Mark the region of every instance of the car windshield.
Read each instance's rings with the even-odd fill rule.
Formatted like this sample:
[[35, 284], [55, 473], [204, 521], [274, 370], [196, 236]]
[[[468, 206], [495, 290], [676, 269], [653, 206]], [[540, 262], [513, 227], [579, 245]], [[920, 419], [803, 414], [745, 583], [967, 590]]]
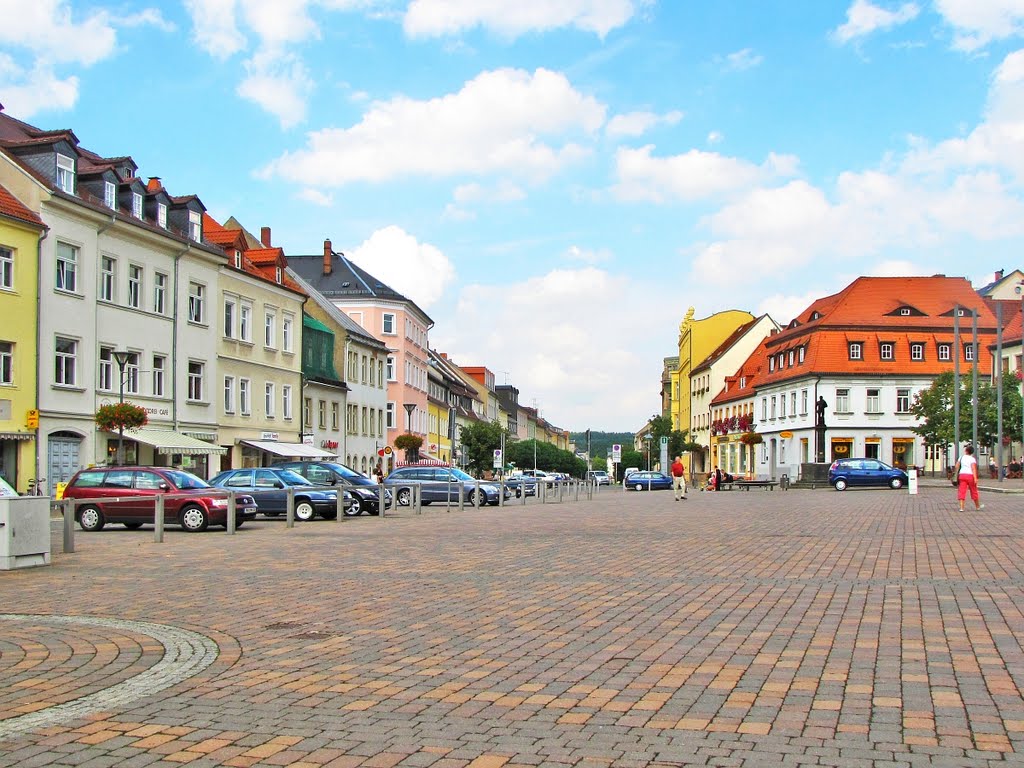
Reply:
[[450, 471], [453, 477], [459, 480], [475, 482], [475, 478], [474, 478], [467, 473], [457, 468], [451, 468]]
[[336, 463], [328, 463], [327, 465], [337, 474], [350, 483], [354, 485], [376, 485], [375, 481], [356, 471], [342, 464]]
[[310, 481], [296, 472], [289, 470], [277, 470], [275, 474], [287, 485], [298, 486], [305, 486], [310, 484]]
[[0, 475], [0, 496], [16, 496], [18, 495], [14, 488]]
[[195, 489], [210, 488], [210, 485], [198, 477], [188, 472], [180, 470], [165, 470], [167, 477], [172, 481], [176, 488], [184, 490]]

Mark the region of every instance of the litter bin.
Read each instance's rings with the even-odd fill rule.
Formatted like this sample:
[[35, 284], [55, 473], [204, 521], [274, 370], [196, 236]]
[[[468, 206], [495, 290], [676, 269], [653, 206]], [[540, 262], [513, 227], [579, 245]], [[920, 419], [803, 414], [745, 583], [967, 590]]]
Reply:
[[51, 558], [50, 535], [50, 497], [0, 497], [0, 570], [9, 570], [28, 567], [49, 565]]
[[780, 476], [779, 486], [781, 490], [788, 490], [790, 486], [790, 479], [788, 474], [784, 473]]

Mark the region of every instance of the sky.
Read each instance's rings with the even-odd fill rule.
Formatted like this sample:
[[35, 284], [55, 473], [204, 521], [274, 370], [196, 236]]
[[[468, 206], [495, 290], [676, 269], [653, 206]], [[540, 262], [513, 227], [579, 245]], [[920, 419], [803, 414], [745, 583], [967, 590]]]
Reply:
[[804, 0], [162, 0], [155, 2], [0, 0], [0, 100], [6, 113], [44, 129], [72, 128], [85, 148], [106, 156], [132, 155], [143, 177], [159, 176], [172, 195], [197, 194], [218, 221], [234, 216], [253, 232], [267, 225], [286, 254], [321, 253], [324, 240], [419, 305], [434, 322], [429, 344], [462, 365], [487, 367], [558, 428], [635, 431], [660, 410], [662, 359], [677, 354], [678, 325], [690, 306], [698, 318], [735, 307], [785, 323], [816, 299], [836, 292], [860, 275], [956, 274], [984, 286], [997, 270], [1018, 268], [1024, 231], [1024, 0]]

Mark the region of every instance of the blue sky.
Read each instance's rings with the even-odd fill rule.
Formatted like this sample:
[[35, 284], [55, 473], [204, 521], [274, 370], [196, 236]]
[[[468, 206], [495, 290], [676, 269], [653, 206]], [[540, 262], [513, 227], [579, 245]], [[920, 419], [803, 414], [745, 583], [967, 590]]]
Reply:
[[691, 305], [698, 317], [731, 307], [767, 313], [783, 324], [816, 298], [835, 292], [859, 275], [951, 274], [984, 284], [996, 269], [1019, 267], [1024, 218], [1024, 0], [813, 1], [681, 0], [198, 0], [157, 3], [0, 0], [0, 100], [9, 114], [44, 128], [72, 127], [85, 147], [104, 155], [133, 155], [143, 176], [160, 176], [172, 194], [196, 193], [220, 221], [233, 214], [253, 232], [266, 225], [287, 254], [317, 253], [324, 239], [418, 303], [435, 321], [430, 344], [464, 365], [486, 365], [553, 423], [569, 429], [635, 429], [658, 410], [662, 358], [674, 354], [679, 321]]

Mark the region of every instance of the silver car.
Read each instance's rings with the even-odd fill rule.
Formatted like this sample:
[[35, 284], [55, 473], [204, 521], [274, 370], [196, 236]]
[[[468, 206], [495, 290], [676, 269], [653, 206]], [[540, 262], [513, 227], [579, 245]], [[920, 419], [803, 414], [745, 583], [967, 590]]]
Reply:
[[[416, 484], [420, 489], [422, 503], [426, 505], [435, 502], [453, 503], [458, 501], [461, 488], [465, 503], [481, 506], [487, 504], [498, 505], [502, 490], [498, 484], [478, 481], [458, 468], [431, 466], [410, 466], [397, 468], [389, 474], [383, 483], [394, 491], [396, 504], [406, 506], [411, 502], [411, 487]], [[503, 494], [506, 500], [511, 497], [512, 491], [506, 486]], [[476, 497], [478, 482], [481, 499], [478, 501]]]

